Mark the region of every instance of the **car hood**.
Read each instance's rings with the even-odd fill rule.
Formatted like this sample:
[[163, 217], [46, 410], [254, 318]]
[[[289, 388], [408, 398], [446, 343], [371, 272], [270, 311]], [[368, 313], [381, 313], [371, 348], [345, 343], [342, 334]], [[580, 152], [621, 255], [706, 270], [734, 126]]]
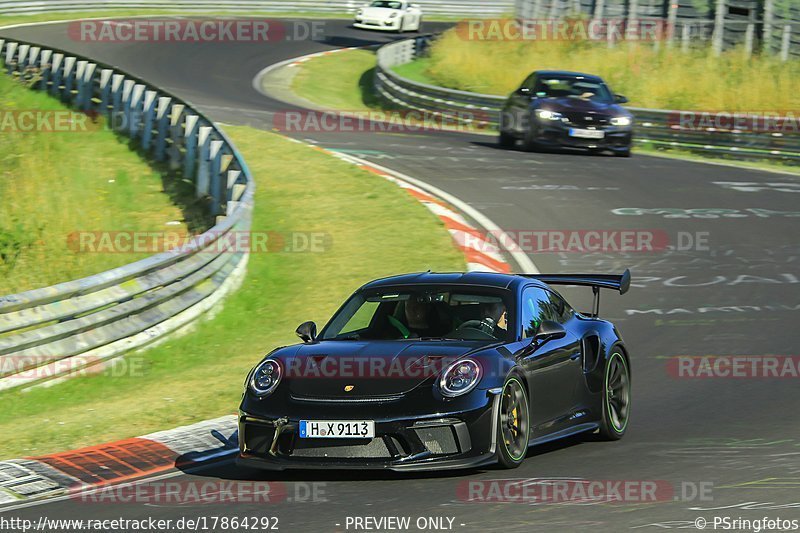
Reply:
[[364, 18], [377, 19], [382, 20], [388, 18], [390, 14], [394, 12], [398, 12], [399, 10], [390, 8], [380, 7], [366, 7], [362, 9], [362, 17]]
[[285, 375], [283, 379], [291, 394], [296, 397], [329, 398], [333, 399], [344, 398], [375, 397], [398, 395], [408, 392], [426, 381], [433, 382], [443, 370], [457, 359], [468, 354], [474, 354], [487, 348], [486, 341], [435, 341], [414, 340], [410, 341], [325, 341], [291, 347], [272, 354], [283, 363]]
[[567, 97], [561, 97], [559, 98], [546, 98], [538, 99], [537, 104], [537, 108], [564, 113], [578, 113], [597, 114], [607, 116], [620, 116], [629, 114], [624, 108], [617, 104], [613, 103], [605, 103], [586, 99]]

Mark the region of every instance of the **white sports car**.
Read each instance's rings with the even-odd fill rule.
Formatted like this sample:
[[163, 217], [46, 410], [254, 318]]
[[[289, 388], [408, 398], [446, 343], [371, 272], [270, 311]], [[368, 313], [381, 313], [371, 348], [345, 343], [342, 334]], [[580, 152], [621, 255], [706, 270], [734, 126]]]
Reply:
[[384, 30], [400, 32], [407, 31], [419, 31], [422, 19], [422, 13], [418, 4], [409, 3], [404, 0], [374, 0], [369, 4], [357, 10], [353, 26], [358, 28]]

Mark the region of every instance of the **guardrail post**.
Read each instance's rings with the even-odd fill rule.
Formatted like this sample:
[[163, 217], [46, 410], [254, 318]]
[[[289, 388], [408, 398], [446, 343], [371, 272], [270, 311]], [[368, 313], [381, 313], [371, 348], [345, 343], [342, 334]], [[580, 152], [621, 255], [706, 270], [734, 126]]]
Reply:
[[72, 99], [70, 94], [68, 101], [74, 103], [76, 108], [81, 109], [86, 91], [86, 84], [84, 75], [88, 62], [89, 61], [81, 60], [76, 63], [75, 73], [76, 91], [74, 99]]
[[[170, 169], [174, 171], [180, 169], [185, 161], [181, 160], [184, 156], [181, 152], [181, 147], [186, 144], [185, 129], [185, 122], [188, 121], [189, 116], [184, 117], [184, 104], [176, 103], [171, 106], [170, 112], [170, 137], [172, 142], [167, 151], [168, 160]], [[189, 175], [184, 174], [187, 180]]]
[[211, 133], [214, 129], [209, 126], [200, 126], [197, 139], [198, 152], [197, 161], [198, 159], [197, 173], [195, 181], [196, 191], [196, 196], [199, 198], [208, 195], [209, 191], [209, 182], [210, 164], [209, 159], [210, 153]]
[[745, 43], [745, 51], [744, 49], [745, 58], [749, 59], [752, 56], [754, 40], [755, 32], [755, 26], [753, 23], [749, 23], [746, 28]]
[[113, 69], [101, 69], [99, 82], [100, 96], [99, 110], [104, 116], [108, 113], [109, 109], [111, 94], [111, 80], [113, 73]]
[[130, 108], [129, 136], [133, 139], [140, 133], [143, 98], [145, 87], [143, 84], [135, 84], [133, 88], [130, 100], [131, 101]]
[[82, 105], [82, 110], [87, 111], [92, 108], [94, 93], [94, 89], [95, 85], [94, 80], [95, 71], [97, 66], [95, 63], [88, 63], [84, 71], [84, 91]]
[[184, 131], [184, 143], [185, 151], [184, 156], [183, 173], [184, 179], [189, 179], [194, 176], [195, 162], [197, 150], [199, 119], [198, 115], [187, 115], [185, 120]]
[[687, 52], [689, 48], [690, 44], [691, 32], [691, 25], [684, 23], [682, 26], [682, 45], [681, 47], [683, 52]]
[[164, 161], [166, 154], [166, 143], [167, 133], [169, 129], [169, 110], [171, 101], [171, 97], [159, 97], [158, 100], [156, 115], [156, 126], [157, 130], [156, 143], [154, 157], [159, 162]]
[[238, 186], [242, 188], [237, 190], [237, 184], [242, 173], [240, 170], [230, 170], [227, 172], [226, 195], [226, 215], [230, 216], [233, 212], [238, 204], [238, 200], [241, 196], [244, 186]]
[[122, 84], [122, 101], [123, 111], [122, 115], [123, 119], [122, 124], [117, 124], [119, 131], [124, 131], [129, 130], [131, 121], [131, 95], [135, 82], [132, 80], [125, 79]]
[[60, 94], [61, 84], [63, 77], [63, 71], [64, 55], [60, 53], [53, 53], [53, 58], [51, 71], [53, 75], [52, 80], [52, 84], [50, 88], [50, 94], [56, 96]]
[[111, 84], [111, 111], [110, 115], [111, 127], [115, 132], [121, 130], [122, 125], [119, 123], [122, 121], [124, 126], [124, 105], [122, 100], [122, 96], [125, 76], [121, 74], [113, 74]]
[[21, 74], [23, 74], [28, 64], [28, 52], [30, 49], [30, 45], [23, 44], [18, 47], [18, 57], [16, 70]]
[[40, 70], [40, 68], [37, 62], [41, 48], [37, 46], [32, 46], [29, 51], [27, 64], [33, 68]]
[[156, 98], [158, 93], [152, 90], [147, 90], [144, 97], [143, 112], [143, 124], [141, 145], [144, 150], [150, 150], [152, 137]]
[[210, 193], [212, 200], [210, 207], [210, 214], [213, 216], [220, 214], [222, 197], [220, 189], [221, 185], [222, 159], [224, 142], [220, 140], [213, 140], [210, 144], [210, 150], [209, 154], [210, 164]]
[[47, 92], [51, 71], [52, 66], [50, 62], [53, 52], [52, 50], [46, 49], [41, 51], [40, 60], [40, 76], [39, 89]]
[[715, 56], [720, 56], [723, 50], [726, 7], [726, 0], [716, 0], [715, 14], [714, 29], [712, 35], [712, 48]]
[[9, 75], [13, 74], [15, 66], [14, 57], [16, 50], [18, 46], [18, 43], [12, 41], [7, 44], [6, 48], [5, 61], [5, 65], [7, 72]]
[[763, 17], [762, 42], [762, 51], [765, 53], [771, 53], [771, 46], [774, 18], [774, 0], [765, 0], [764, 4]]
[[4, 47], [5, 43], [5, 39], [0, 38], [0, 55], [1, 57]]
[[792, 30], [791, 25], [785, 25], [783, 30], [781, 50], [780, 57], [783, 62], [787, 62], [789, 59], [789, 55], [791, 44], [791, 32]]
[[62, 101], [70, 102], [72, 98], [72, 90], [74, 85], [76, 56], [68, 56], [64, 58], [64, 89], [60, 96]]

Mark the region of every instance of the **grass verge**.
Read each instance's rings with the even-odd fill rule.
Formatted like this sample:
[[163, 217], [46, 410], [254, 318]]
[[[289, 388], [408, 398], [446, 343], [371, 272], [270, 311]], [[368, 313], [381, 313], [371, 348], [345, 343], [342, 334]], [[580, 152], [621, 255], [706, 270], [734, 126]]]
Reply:
[[31, 112], [33, 117], [54, 125], [57, 117], [69, 112], [67, 107], [48, 95], [30, 89], [0, 73], [0, 113], [2, 117], [0, 159], [3, 163], [0, 173], [0, 296], [79, 278], [132, 262], [150, 254], [106, 253], [81, 252], [69, 243], [70, 233], [82, 231], [106, 231], [145, 232], [164, 231], [187, 232], [185, 220], [191, 214], [177, 206], [179, 198], [166, 192], [170, 184], [101, 122], [93, 124], [85, 115], [66, 115], [75, 119], [75, 131], [19, 131], [21, 126], [35, 123], [22, 120], [22, 113]]
[[446, 31], [431, 47], [429, 60], [420, 65], [404, 67], [407, 71], [417, 69], [435, 84], [456, 89], [504, 96], [512, 92], [531, 71], [548, 69], [569, 70], [593, 73], [604, 77], [617, 92], [628, 96], [632, 106], [665, 109], [787, 112], [800, 108], [800, 95], [795, 89], [800, 83], [800, 61], [782, 62], [776, 56], [754, 56], [748, 60], [741, 49], [733, 49], [716, 58], [707, 46], [692, 48], [685, 53], [678, 47], [655, 47], [648, 43], [625, 43], [609, 49], [605, 44], [591, 41], [549, 40], [545, 41], [469, 40], [457, 28]]
[[114, 377], [103, 375], [82, 377], [46, 388], [0, 393], [0, 435], [0, 458], [35, 455], [132, 436], [232, 413], [236, 410], [246, 372], [265, 353], [279, 345], [295, 342], [294, 328], [305, 319], [323, 323], [351, 291], [372, 278], [409, 271], [434, 270], [463, 270], [465, 262], [442, 225], [427, 209], [395, 185], [371, 173], [283, 137], [245, 127], [225, 127], [248, 163], [257, 183], [253, 231], [292, 232], [325, 232], [331, 245], [325, 253], [252, 253], [243, 286], [225, 300], [223, 308], [213, 319], [199, 324], [195, 331], [143, 352], [127, 355], [129, 375]]

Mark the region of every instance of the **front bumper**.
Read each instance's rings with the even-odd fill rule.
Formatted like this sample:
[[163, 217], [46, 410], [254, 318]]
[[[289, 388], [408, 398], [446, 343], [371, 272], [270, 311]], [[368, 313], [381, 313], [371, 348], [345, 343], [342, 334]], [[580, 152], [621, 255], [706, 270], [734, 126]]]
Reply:
[[391, 31], [396, 31], [399, 29], [401, 21], [400, 17], [388, 20], [372, 20], [364, 19], [360, 20], [356, 19], [353, 24], [353, 27], [363, 29]]
[[[497, 391], [476, 390], [450, 405], [446, 412], [435, 412], [429, 407], [427, 411], [414, 413], [413, 406], [419, 404], [408, 399], [401, 400], [394, 405], [366, 405], [354, 403], [319, 404], [286, 400], [281, 407], [271, 405], [272, 416], [264, 413], [257, 415], [247, 411], [247, 400], [239, 414], [239, 438], [240, 454], [237, 464], [271, 470], [332, 468], [349, 469], [385, 469], [399, 471], [457, 469], [482, 466], [495, 461], [496, 410], [500, 407]], [[335, 420], [375, 420], [375, 437], [371, 439], [300, 439], [298, 432], [299, 422], [304, 419]], [[403, 413], [392, 417], [390, 413]]]
[[570, 135], [570, 128], [587, 129], [556, 122], [552, 124], [542, 124], [538, 126], [534, 138], [537, 143], [543, 145], [578, 148], [615, 150], [615, 151], [631, 149], [633, 135], [631, 127], [604, 126], [596, 129], [603, 132], [605, 136], [601, 139], [588, 139]]

